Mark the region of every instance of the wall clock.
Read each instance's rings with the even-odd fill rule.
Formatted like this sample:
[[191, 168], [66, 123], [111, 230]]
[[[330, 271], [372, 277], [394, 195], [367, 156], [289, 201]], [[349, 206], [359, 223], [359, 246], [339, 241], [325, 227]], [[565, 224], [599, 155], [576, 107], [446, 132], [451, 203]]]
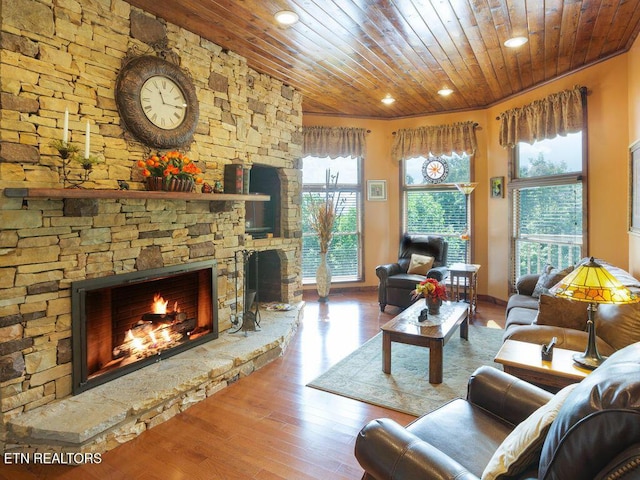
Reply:
[[127, 129], [139, 140], [149, 146], [157, 148], [173, 148], [187, 145], [191, 142], [198, 122], [199, 108], [194, 86], [190, 77], [176, 65], [158, 57], [152, 56], [141, 56], [131, 60], [123, 66], [116, 80], [115, 97], [119, 113]]
[[449, 172], [449, 168], [446, 160], [441, 157], [429, 157], [424, 161], [422, 169], [423, 176], [426, 181], [432, 183], [442, 183], [447, 177]]

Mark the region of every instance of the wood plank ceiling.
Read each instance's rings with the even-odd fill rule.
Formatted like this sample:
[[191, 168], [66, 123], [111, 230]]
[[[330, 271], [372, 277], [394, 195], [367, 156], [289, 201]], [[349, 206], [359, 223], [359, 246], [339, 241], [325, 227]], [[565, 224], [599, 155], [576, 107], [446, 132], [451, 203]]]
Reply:
[[[163, 0], [126, 0], [131, 4], [180, 26], [246, 58], [250, 67], [280, 80], [303, 93], [303, 113], [382, 118], [394, 118], [482, 108], [530, 88], [628, 50], [640, 31], [640, 0]], [[273, 14], [281, 10], [291, 10], [298, 14], [300, 22], [288, 27], [278, 26]], [[516, 49], [505, 48], [504, 41], [513, 36], [525, 36], [529, 42]], [[388, 94], [397, 100], [388, 106], [380, 102]], [[436, 93], [444, 87], [454, 92], [445, 98]]]

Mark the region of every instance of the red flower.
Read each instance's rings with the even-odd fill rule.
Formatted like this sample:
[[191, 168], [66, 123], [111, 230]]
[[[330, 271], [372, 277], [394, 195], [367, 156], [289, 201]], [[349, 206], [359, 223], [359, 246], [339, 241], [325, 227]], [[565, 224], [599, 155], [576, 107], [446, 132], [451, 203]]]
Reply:
[[411, 292], [411, 297], [414, 299], [422, 296], [434, 299], [446, 300], [447, 294], [446, 287], [435, 279], [433, 278], [426, 278], [425, 280], [416, 285], [416, 289]]

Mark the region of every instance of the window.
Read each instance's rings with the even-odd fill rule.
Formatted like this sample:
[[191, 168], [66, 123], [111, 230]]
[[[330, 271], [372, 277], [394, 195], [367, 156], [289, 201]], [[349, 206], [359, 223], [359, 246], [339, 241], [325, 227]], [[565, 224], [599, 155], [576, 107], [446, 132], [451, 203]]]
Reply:
[[446, 238], [448, 242], [448, 263], [465, 262], [470, 254], [468, 241], [461, 239], [461, 234], [467, 229], [468, 205], [465, 196], [456, 188], [455, 183], [469, 182], [471, 178], [470, 158], [467, 154], [438, 157], [444, 161], [448, 173], [443, 183], [431, 183], [427, 180], [428, 176], [428, 166], [435, 157], [419, 157], [403, 160], [403, 230], [409, 233], [420, 233], [436, 235], [440, 235]]
[[303, 284], [315, 283], [315, 274], [320, 261], [318, 235], [309, 225], [309, 215], [310, 197], [324, 198], [327, 170], [332, 175], [338, 175], [337, 191], [342, 205], [338, 208], [341, 213], [334, 225], [334, 233], [327, 257], [332, 273], [332, 283], [362, 280], [362, 257], [361, 234], [362, 198], [361, 163], [357, 157], [342, 157], [334, 159], [307, 156], [303, 160], [303, 200], [302, 204], [303, 244]]
[[579, 132], [536, 142], [532, 144], [519, 143], [514, 150], [512, 177], [509, 187], [512, 211], [512, 234], [511, 238], [512, 260], [512, 285], [517, 277], [529, 273], [541, 273], [547, 263], [562, 269], [573, 264], [584, 256], [586, 241], [586, 186], [582, 180], [586, 162], [583, 152], [583, 135]]

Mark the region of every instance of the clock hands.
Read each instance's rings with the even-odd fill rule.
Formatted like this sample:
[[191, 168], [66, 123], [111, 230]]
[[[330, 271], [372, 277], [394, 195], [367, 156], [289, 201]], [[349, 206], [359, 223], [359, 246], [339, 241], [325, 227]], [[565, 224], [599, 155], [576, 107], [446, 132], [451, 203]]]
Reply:
[[187, 107], [187, 104], [183, 103], [178, 105], [179, 104], [176, 104], [168, 102], [165, 101], [163, 93], [161, 90], [158, 90], [159, 93], [163, 104], [166, 105], [176, 108], [178, 108], [183, 109]]

